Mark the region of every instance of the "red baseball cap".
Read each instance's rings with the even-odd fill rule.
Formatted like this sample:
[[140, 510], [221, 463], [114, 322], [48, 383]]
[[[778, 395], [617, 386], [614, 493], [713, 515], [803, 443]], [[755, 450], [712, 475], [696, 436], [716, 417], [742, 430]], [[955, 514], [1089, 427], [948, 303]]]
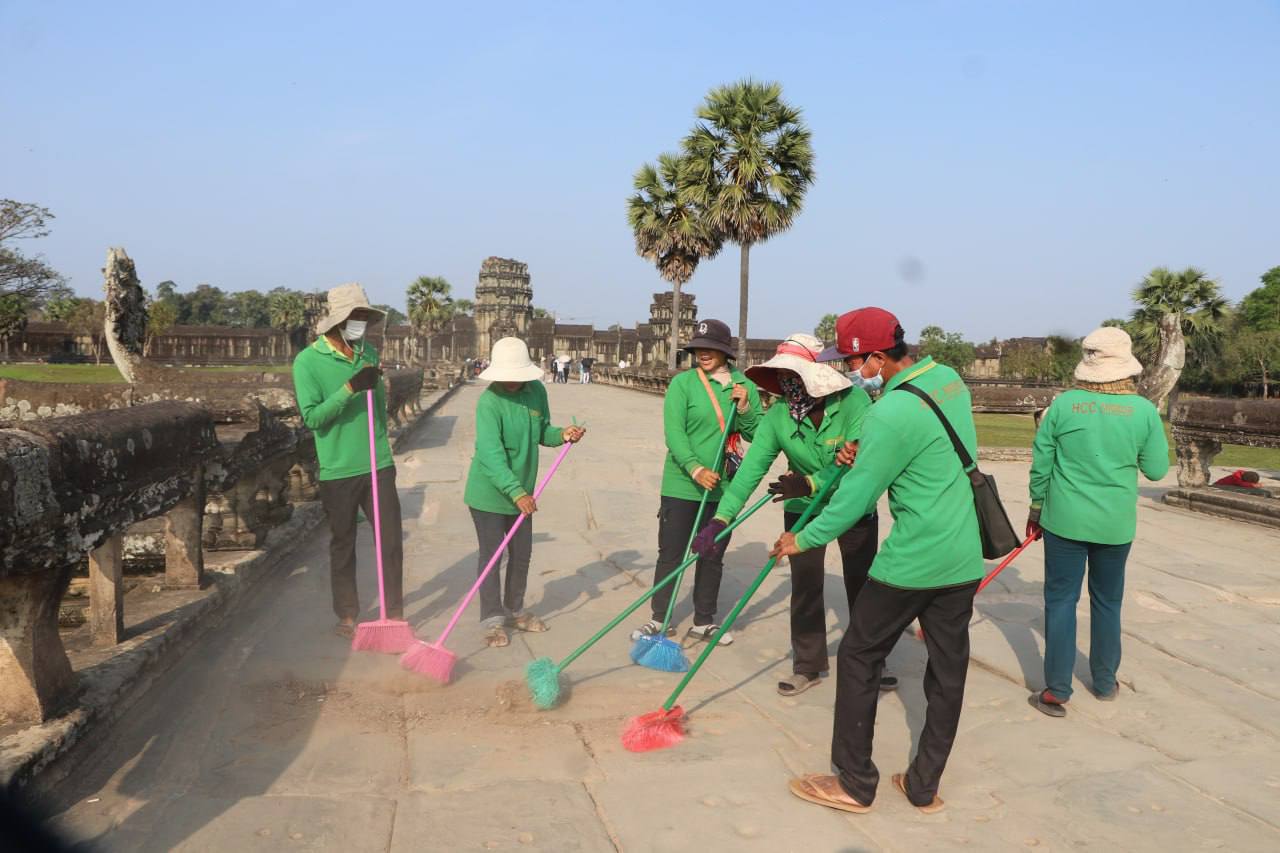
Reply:
[[892, 313], [877, 307], [866, 307], [847, 312], [838, 318], [836, 326], [836, 344], [828, 347], [816, 357], [818, 362], [830, 362], [843, 360], [852, 356], [890, 349], [898, 342], [894, 332], [901, 326], [898, 320]]

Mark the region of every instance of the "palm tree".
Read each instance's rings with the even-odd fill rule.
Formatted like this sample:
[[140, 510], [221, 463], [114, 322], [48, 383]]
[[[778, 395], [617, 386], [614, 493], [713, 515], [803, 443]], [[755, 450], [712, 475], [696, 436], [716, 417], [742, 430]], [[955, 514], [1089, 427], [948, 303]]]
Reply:
[[416, 333], [426, 337], [427, 350], [426, 356], [428, 362], [431, 358], [431, 337], [451, 315], [452, 301], [450, 297], [451, 285], [441, 276], [420, 276], [411, 283], [407, 290], [406, 296], [409, 321]]
[[687, 187], [696, 203], [705, 209], [712, 224], [730, 241], [740, 246], [739, 363], [746, 364], [748, 328], [749, 256], [752, 246], [788, 229], [800, 211], [803, 197], [815, 178], [811, 133], [801, 120], [801, 111], [783, 101], [780, 83], [762, 83], [749, 79], [711, 90], [698, 112], [700, 122], [684, 140], [683, 148], [689, 160]]
[[300, 344], [296, 341], [298, 331], [306, 324], [306, 305], [302, 295], [296, 292], [279, 289], [270, 294], [268, 302], [268, 314], [271, 327], [285, 334], [291, 345], [305, 345], [305, 340]]
[[691, 193], [681, 190], [682, 172], [688, 166], [684, 158], [669, 153], [659, 156], [657, 166], [646, 164], [637, 171], [633, 184], [636, 193], [628, 199], [627, 219], [634, 233], [637, 253], [655, 264], [661, 276], [672, 285], [672, 311], [667, 366], [674, 370], [679, 349], [679, 326], [682, 286], [690, 280], [700, 261], [714, 257], [722, 248], [722, 237], [710, 224], [703, 208], [694, 202]]
[[828, 313], [823, 315], [819, 323], [814, 329], [814, 336], [820, 340], [827, 344], [834, 344], [836, 337], [836, 325], [839, 317], [833, 313]]
[[1200, 269], [1191, 266], [1177, 273], [1165, 267], [1156, 267], [1135, 289], [1132, 296], [1138, 305], [1127, 327], [1139, 356], [1149, 364], [1139, 384], [1140, 392], [1161, 408], [1176, 386], [1185, 364], [1188, 345], [1201, 356], [1208, 356], [1216, 349], [1230, 305], [1221, 294], [1219, 284]]

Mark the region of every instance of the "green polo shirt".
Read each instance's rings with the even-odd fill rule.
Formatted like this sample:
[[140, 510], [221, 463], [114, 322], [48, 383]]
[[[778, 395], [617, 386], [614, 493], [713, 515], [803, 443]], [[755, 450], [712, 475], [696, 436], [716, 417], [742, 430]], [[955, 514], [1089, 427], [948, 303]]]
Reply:
[[972, 456], [977, 457], [977, 442], [969, 391], [956, 371], [927, 357], [889, 379], [881, 397], [864, 418], [857, 460], [826, 508], [797, 537], [797, 545], [805, 550], [829, 543], [872, 510], [886, 489], [894, 523], [868, 574], [883, 584], [906, 589], [926, 589], [954, 586], [976, 581], [984, 575], [984, 564], [972, 488], [945, 430], [930, 408], [913, 393], [894, 390], [906, 380], [932, 396]]
[[[808, 477], [815, 493], [818, 472], [834, 464], [836, 454], [847, 441], [857, 440], [861, 435], [863, 421], [872, 404], [868, 395], [861, 388], [850, 388], [826, 396], [821, 426], [816, 429], [808, 416], [799, 423], [792, 418], [785, 400], [779, 400], [765, 413], [756, 427], [754, 437], [741, 467], [726, 489], [717, 509], [716, 517], [726, 522], [733, 520], [767, 473], [780, 452], [785, 454], [791, 471]], [[802, 513], [808, 506], [813, 497], [787, 500], [784, 507], [787, 512]]]
[[[364, 366], [380, 364], [377, 349], [362, 341], [355, 346], [352, 359], [333, 348], [325, 337], [321, 337], [295, 357], [292, 370], [296, 397], [303, 422], [314, 434], [319, 467], [318, 480], [325, 481], [370, 474], [367, 393], [353, 394], [346, 383]], [[377, 468], [380, 470], [395, 465], [387, 435], [387, 407], [384, 383], [380, 380], [375, 387], [375, 429]]]
[[1030, 487], [1032, 507], [1042, 507], [1041, 527], [1063, 538], [1115, 546], [1133, 541], [1136, 533], [1137, 482], [1139, 471], [1151, 481], [1162, 479], [1170, 469], [1167, 441], [1157, 409], [1150, 401], [1136, 394], [1105, 394], [1073, 388], [1058, 396], [1043, 416], [1034, 440]]
[[464, 492], [464, 501], [467, 506], [481, 511], [509, 515], [518, 514], [515, 499], [534, 493], [537, 478], [540, 446], [556, 447], [563, 444], [563, 427], [552, 426], [546, 389], [540, 381], [528, 381], [514, 392], [507, 391], [498, 383], [493, 383], [481, 394], [476, 406], [476, 433], [475, 450]]
[[[693, 480], [692, 473], [699, 467], [716, 468], [716, 453], [720, 443], [722, 429], [710, 396], [699, 377], [702, 368], [694, 367], [678, 374], [671, 379], [664, 400], [664, 434], [668, 451], [665, 458], [661, 487], [661, 496], [700, 501], [705, 490]], [[736, 405], [731, 398], [733, 384], [742, 384], [748, 389], [748, 410], [736, 416], [734, 430], [751, 442], [762, 411], [757, 387], [741, 372], [730, 365], [731, 382], [727, 387], [709, 377], [708, 381], [726, 420]], [[722, 497], [723, 482], [707, 496], [709, 501], [716, 502]]]

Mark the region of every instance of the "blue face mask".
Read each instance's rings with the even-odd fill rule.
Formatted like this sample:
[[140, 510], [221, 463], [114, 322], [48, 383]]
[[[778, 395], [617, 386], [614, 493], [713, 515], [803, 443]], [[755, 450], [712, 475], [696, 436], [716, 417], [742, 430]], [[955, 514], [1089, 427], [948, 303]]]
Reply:
[[861, 366], [859, 369], [851, 371], [847, 375], [854, 385], [861, 388], [868, 393], [879, 391], [884, 385], [884, 381], [881, 370], [876, 375], [870, 378], [863, 377], [861, 371]]

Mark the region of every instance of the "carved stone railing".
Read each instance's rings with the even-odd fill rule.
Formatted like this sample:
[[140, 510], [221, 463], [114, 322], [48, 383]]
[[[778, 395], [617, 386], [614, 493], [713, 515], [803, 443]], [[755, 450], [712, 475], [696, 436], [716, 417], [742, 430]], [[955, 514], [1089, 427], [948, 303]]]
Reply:
[[628, 388], [658, 395], [664, 395], [672, 374], [663, 369], [650, 369], [638, 370], [629, 368], [624, 370], [614, 367], [604, 367], [597, 365], [591, 371], [592, 381], [596, 383]]
[[75, 680], [58, 632], [58, 608], [74, 567], [88, 554], [90, 570], [90, 621], [95, 644], [118, 643], [123, 632], [122, 536], [137, 521], [163, 516], [166, 545], [166, 584], [180, 588], [201, 585], [203, 572], [201, 540], [206, 466], [219, 452], [212, 419], [206, 409], [189, 403], [168, 402], [116, 411], [41, 420], [0, 431], [0, 640], [0, 722], [36, 722], [47, 718], [73, 695]]
[[1184, 397], [1170, 403], [1170, 422], [1178, 466], [1178, 487], [1164, 495], [1167, 503], [1223, 516], [1280, 526], [1280, 500], [1269, 490], [1231, 490], [1211, 487], [1210, 467], [1224, 444], [1280, 449], [1280, 400], [1191, 398]]

